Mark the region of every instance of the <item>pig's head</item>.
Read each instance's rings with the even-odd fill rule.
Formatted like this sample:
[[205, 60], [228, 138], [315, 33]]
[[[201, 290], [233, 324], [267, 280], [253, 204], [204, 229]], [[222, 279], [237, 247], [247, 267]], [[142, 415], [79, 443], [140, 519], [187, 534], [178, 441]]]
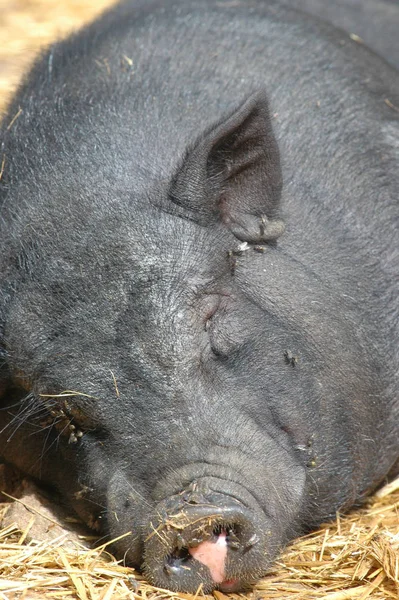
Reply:
[[[150, 580], [160, 587], [194, 592], [202, 585], [204, 591], [240, 589], [263, 574], [278, 550], [300, 527], [301, 507], [305, 489], [307, 453], [296, 450], [309, 444], [313, 415], [307, 396], [319, 394], [307, 373], [300, 375], [293, 352], [302, 348], [303, 326], [284, 316], [286, 297], [279, 268], [278, 239], [285, 229], [278, 217], [281, 182], [279, 155], [263, 94], [256, 94], [199, 136], [170, 175], [136, 194], [115, 182], [102, 182], [94, 189], [79, 182], [72, 192], [35, 171], [35, 189], [42, 200], [29, 205], [22, 200], [30, 179], [15, 187], [16, 202], [25, 208], [14, 220], [7, 269], [9, 276], [3, 290], [5, 305], [3, 342], [8, 399], [15, 395], [15, 404], [2, 413], [11, 421], [2, 433], [2, 453], [26, 471], [52, 485], [90, 525], [115, 540], [114, 548], [129, 563], [143, 569]], [[20, 402], [22, 388], [30, 394]]]

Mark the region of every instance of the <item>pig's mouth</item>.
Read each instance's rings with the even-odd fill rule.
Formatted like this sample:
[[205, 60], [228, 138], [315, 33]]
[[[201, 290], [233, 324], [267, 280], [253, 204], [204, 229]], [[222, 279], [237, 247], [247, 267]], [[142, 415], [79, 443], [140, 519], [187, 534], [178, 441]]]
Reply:
[[193, 561], [197, 561], [208, 568], [211, 578], [218, 588], [223, 591], [230, 592], [242, 589], [243, 585], [240, 579], [234, 578], [226, 579], [226, 561], [229, 550], [239, 548], [238, 536], [234, 531], [232, 527], [219, 525], [213, 531], [211, 536], [207, 539], [203, 540], [199, 540], [187, 548], [177, 549], [167, 558], [164, 569], [168, 570], [191, 569], [197, 567]]
[[227, 593], [244, 589], [255, 582], [263, 573], [268, 562], [269, 552], [264, 543], [269, 534], [265, 514], [256, 512], [230, 496], [210, 491], [207, 499], [198, 504], [188, 503], [182, 500], [181, 494], [159, 504], [144, 541], [145, 549], [143, 570], [150, 581], [157, 586], [173, 590], [195, 593], [200, 587], [205, 594], [217, 588]]

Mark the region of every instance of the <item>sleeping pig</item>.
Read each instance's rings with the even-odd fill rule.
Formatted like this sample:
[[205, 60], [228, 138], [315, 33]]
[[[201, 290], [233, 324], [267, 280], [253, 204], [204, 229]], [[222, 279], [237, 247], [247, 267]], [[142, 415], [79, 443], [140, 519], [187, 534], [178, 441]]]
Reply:
[[11, 102], [0, 128], [0, 454], [3, 460], [39, 481], [94, 529], [116, 541], [114, 551], [160, 587], [181, 591], [242, 590], [264, 574], [279, 550], [295, 536], [361, 501], [399, 467], [399, 238], [399, 74], [394, 68], [348, 35], [277, 0], [127, 0], [67, 40], [52, 45], [38, 59]]

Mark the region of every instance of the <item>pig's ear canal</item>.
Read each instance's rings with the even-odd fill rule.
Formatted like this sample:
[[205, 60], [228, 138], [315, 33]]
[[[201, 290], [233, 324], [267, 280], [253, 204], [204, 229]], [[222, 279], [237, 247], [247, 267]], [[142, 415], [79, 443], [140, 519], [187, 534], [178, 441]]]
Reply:
[[272, 129], [267, 100], [264, 93], [256, 93], [247, 98], [237, 109], [226, 118], [206, 131], [187, 152], [182, 164], [173, 178], [169, 191], [169, 201], [174, 205], [171, 212], [205, 225], [217, 219], [221, 220], [238, 239], [250, 243], [258, 243], [274, 241], [284, 232], [284, 223], [278, 218], [282, 181], [279, 151]]

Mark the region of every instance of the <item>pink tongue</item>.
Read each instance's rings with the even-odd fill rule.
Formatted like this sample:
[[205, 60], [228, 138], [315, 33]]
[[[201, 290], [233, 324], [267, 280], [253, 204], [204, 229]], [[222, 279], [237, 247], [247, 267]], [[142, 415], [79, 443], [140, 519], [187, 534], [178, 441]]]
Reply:
[[227, 552], [226, 532], [222, 531], [216, 541], [209, 541], [209, 540], [202, 542], [195, 548], [189, 548], [189, 552], [192, 557], [208, 567], [214, 582], [218, 584], [222, 583], [225, 579], [225, 563]]

